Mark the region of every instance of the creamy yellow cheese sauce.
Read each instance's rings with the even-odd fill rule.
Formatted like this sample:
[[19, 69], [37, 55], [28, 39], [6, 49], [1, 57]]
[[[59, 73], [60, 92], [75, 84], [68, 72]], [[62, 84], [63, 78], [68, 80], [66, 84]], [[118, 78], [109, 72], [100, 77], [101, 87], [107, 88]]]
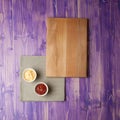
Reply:
[[35, 78], [35, 74], [34, 71], [30, 70], [26, 70], [24, 73], [24, 79], [30, 81], [34, 79]]

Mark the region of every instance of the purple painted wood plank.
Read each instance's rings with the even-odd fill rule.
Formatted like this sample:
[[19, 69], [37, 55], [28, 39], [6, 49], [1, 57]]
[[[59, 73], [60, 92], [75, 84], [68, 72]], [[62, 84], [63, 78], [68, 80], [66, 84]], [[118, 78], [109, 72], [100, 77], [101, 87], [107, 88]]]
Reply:
[[[120, 39], [120, 26], [119, 28], [120, 20], [120, 2], [116, 0], [63, 0], [10, 0], [0, 0], [0, 120], [41, 120], [120, 120], [120, 102], [120, 84], [119, 80], [120, 76]], [[20, 55], [46, 55], [46, 17], [83, 17], [89, 19], [89, 60], [89, 66], [90, 72], [88, 78], [66, 78], [66, 102], [20, 102], [19, 97], [19, 85], [20, 81], [19, 77], [20, 61]]]
[[119, 63], [120, 59], [120, 41], [119, 37], [120, 39], [120, 33], [119, 35], [120, 31], [119, 25], [120, 23], [120, 1], [119, 1], [115, 3], [114, 2], [114, 6], [112, 6], [113, 11], [112, 14], [113, 18], [112, 16], [112, 23], [111, 34], [114, 34], [110, 36], [112, 37], [111, 38], [113, 41], [112, 46], [113, 44], [112, 53], [112, 57], [113, 55], [112, 62], [112, 84], [114, 89], [113, 93], [115, 102], [115, 108], [114, 115], [116, 119], [117, 120], [119, 120], [120, 118], [120, 111], [119, 113], [120, 109], [120, 81], [119, 83], [120, 75], [120, 61]]

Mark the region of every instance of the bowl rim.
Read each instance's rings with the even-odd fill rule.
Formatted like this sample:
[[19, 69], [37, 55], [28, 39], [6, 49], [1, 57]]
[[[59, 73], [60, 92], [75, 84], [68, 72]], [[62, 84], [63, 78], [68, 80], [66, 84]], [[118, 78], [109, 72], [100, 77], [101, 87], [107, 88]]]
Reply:
[[[36, 69], [30, 68], [25, 68], [22, 72], [22, 79], [26, 82], [30, 83], [36, 80], [37, 76], [37, 74], [35, 70]], [[24, 74], [26, 70], [32, 70], [35, 74], [35, 76], [33, 80], [28, 81], [25, 79], [24, 78]]]
[[[39, 96], [46, 96], [48, 93], [49, 89], [48, 85], [44, 82], [39, 82], [35, 84], [34, 88], [34, 92]], [[35, 89], [38, 84], [44, 84], [45, 85], [47, 89], [45, 93], [41, 95], [36, 92]]]

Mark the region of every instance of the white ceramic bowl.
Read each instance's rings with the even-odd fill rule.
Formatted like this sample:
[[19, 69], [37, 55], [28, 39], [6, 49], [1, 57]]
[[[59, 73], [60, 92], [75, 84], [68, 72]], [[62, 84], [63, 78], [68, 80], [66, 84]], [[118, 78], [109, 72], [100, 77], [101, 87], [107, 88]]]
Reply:
[[[25, 81], [30, 83], [36, 80], [37, 75], [36, 71], [32, 68], [27, 68], [23, 70], [22, 75], [22, 79]], [[26, 76], [27, 78], [24, 77]], [[26, 74], [27, 75], [25, 75], [25, 74]]]
[[[44, 82], [40, 82], [36, 84], [35, 87], [35, 93], [39, 96], [43, 96], [47, 95], [49, 90], [48, 85]], [[40, 94], [36, 92], [36, 88], [38, 84], [39, 85], [40, 84], [44, 84], [46, 87], [46, 92], [44, 94]]]

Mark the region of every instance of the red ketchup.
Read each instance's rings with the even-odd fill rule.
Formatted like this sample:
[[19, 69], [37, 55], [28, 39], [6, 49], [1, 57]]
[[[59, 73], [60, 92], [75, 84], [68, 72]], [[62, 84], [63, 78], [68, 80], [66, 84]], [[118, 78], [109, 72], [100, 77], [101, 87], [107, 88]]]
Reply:
[[47, 88], [46, 87], [43, 83], [38, 84], [35, 88], [36, 93], [40, 94], [38, 95], [43, 95], [47, 92]]

